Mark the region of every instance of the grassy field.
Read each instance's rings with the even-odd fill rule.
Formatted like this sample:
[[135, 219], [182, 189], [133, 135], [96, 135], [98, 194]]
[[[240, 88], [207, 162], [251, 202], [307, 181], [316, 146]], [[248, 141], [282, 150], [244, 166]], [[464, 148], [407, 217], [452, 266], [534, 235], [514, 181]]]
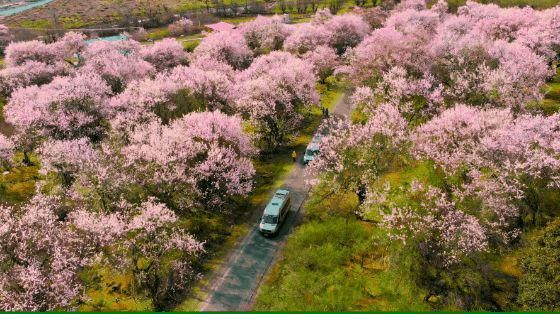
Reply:
[[57, 16], [59, 21], [64, 28], [79, 28], [99, 24], [117, 23], [125, 17], [148, 17], [153, 12], [159, 10], [178, 13], [202, 8], [206, 5], [203, 1], [195, 0], [158, 0], [154, 1], [140, 0], [93, 0], [89, 1], [67, 0], [54, 0], [49, 4], [14, 15], [5, 18], [4, 22], [10, 25], [17, 25], [25, 27], [37, 28], [42, 27], [52, 27], [53, 15]]
[[[480, 0], [476, 2], [489, 3], [494, 3], [498, 5], [503, 7], [522, 6], [530, 6], [537, 9], [544, 9], [553, 7], [559, 4], [560, 0]], [[456, 8], [465, 4], [467, 0], [448, 0], [448, 3], [451, 9], [456, 9]]]
[[544, 94], [544, 98], [542, 102], [529, 104], [527, 108], [549, 115], [560, 111], [560, 69], [558, 69], [556, 75], [547, 83], [543, 89]]
[[[274, 267], [257, 296], [255, 310], [266, 311], [420, 311], [430, 310], [430, 306], [422, 301], [426, 291], [416, 288], [407, 272], [393, 266], [391, 252], [399, 248], [390, 245], [384, 232], [373, 224], [356, 220], [350, 213], [357, 207], [357, 199], [355, 195], [341, 195], [325, 198], [317, 189], [305, 207], [307, 219], [288, 240], [281, 259]], [[326, 208], [332, 209], [330, 213]]]
[[560, 111], [560, 70], [557, 70], [557, 75], [547, 84], [545, 92], [545, 98], [540, 106], [545, 113], [549, 114]]
[[[55, 0], [49, 4], [11, 16], [5, 18], [4, 23], [14, 26], [33, 28], [52, 28], [55, 15], [58, 19], [58, 23], [65, 28], [81, 28], [101, 24], [114, 24], [127, 17], [142, 18], [152, 16], [153, 12], [180, 13], [195, 10], [203, 10], [207, 6], [213, 7], [212, 1], [198, 0], [158, 0], [154, 1], [142, 0], [93, 0], [89, 1], [67, 0]], [[560, 0], [479, 0], [488, 3], [495, 3], [502, 6], [531, 6], [538, 9], [550, 8], [558, 4]], [[464, 5], [467, 0], [448, 0], [451, 9], [455, 10], [458, 6]], [[348, 11], [353, 6], [353, 2], [348, 0], [344, 2], [340, 12]], [[230, 22], [241, 22], [249, 18], [245, 17], [229, 18]], [[278, 6], [273, 6], [272, 13], [281, 13]], [[319, 7], [328, 7], [327, 0]], [[232, 0], [225, 0], [224, 4], [229, 5]]]

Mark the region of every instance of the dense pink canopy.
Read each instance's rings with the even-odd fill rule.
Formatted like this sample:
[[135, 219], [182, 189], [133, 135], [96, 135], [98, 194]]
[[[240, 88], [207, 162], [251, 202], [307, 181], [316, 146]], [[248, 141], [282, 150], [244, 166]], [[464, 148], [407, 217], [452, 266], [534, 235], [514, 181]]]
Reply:
[[81, 73], [71, 77], [57, 77], [51, 83], [41, 86], [32, 86], [17, 90], [12, 95], [5, 109], [6, 120], [17, 127], [21, 133], [31, 129], [37, 129], [44, 135], [62, 139], [82, 137], [98, 138], [103, 135], [103, 127], [99, 121], [105, 117], [107, 112], [104, 107], [105, 100], [111, 94], [111, 90], [100, 76], [92, 73]]
[[130, 142], [123, 150], [128, 165], [132, 167], [142, 180], [156, 184], [171, 184], [178, 188], [185, 185], [200, 196], [207, 202], [207, 206], [219, 205], [227, 195], [245, 195], [252, 190], [252, 177], [255, 171], [249, 158], [255, 151], [248, 136], [242, 131], [240, 118], [216, 111], [210, 112], [192, 113], [176, 120], [168, 126], [163, 126], [155, 121], [138, 130], [130, 135]]
[[207, 60], [215, 60], [223, 62], [231, 66], [236, 69], [242, 69], [247, 67], [252, 60], [253, 54], [249, 47], [248, 47], [244, 36], [238, 31], [233, 30], [208, 34], [195, 49], [193, 53], [193, 59], [197, 60], [201, 59], [207, 63]]

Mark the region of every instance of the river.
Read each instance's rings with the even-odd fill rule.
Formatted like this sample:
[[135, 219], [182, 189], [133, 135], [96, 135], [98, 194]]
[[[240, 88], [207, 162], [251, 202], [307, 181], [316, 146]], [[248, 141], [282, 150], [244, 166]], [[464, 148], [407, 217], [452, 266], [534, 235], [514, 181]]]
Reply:
[[44, 5], [54, 0], [39, 0], [37, 1], [29, 2], [25, 4], [18, 6], [7, 8], [0, 8], [0, 16], [7, 16], [19, 13], [30, 9]]

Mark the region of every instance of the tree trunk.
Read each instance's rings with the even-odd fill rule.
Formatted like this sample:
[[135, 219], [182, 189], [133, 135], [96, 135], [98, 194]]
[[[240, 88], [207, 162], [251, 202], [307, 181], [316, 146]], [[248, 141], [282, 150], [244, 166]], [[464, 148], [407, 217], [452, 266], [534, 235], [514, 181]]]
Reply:
[[28, 166], [32, 166], [33, 164], [30, 159], [28, 151], [24, 150], [23, 152], [24, 156], [23, 161], [24, 165]]

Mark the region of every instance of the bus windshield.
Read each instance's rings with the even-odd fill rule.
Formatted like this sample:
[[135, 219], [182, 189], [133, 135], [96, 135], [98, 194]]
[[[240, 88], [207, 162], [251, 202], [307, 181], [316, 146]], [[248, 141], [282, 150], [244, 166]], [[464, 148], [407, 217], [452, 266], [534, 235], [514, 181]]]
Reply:
[[264, 215], [262, 219], [263, 223], [272, 224], [276, 224], [278, 221], [278, 217], [274, 215]]

